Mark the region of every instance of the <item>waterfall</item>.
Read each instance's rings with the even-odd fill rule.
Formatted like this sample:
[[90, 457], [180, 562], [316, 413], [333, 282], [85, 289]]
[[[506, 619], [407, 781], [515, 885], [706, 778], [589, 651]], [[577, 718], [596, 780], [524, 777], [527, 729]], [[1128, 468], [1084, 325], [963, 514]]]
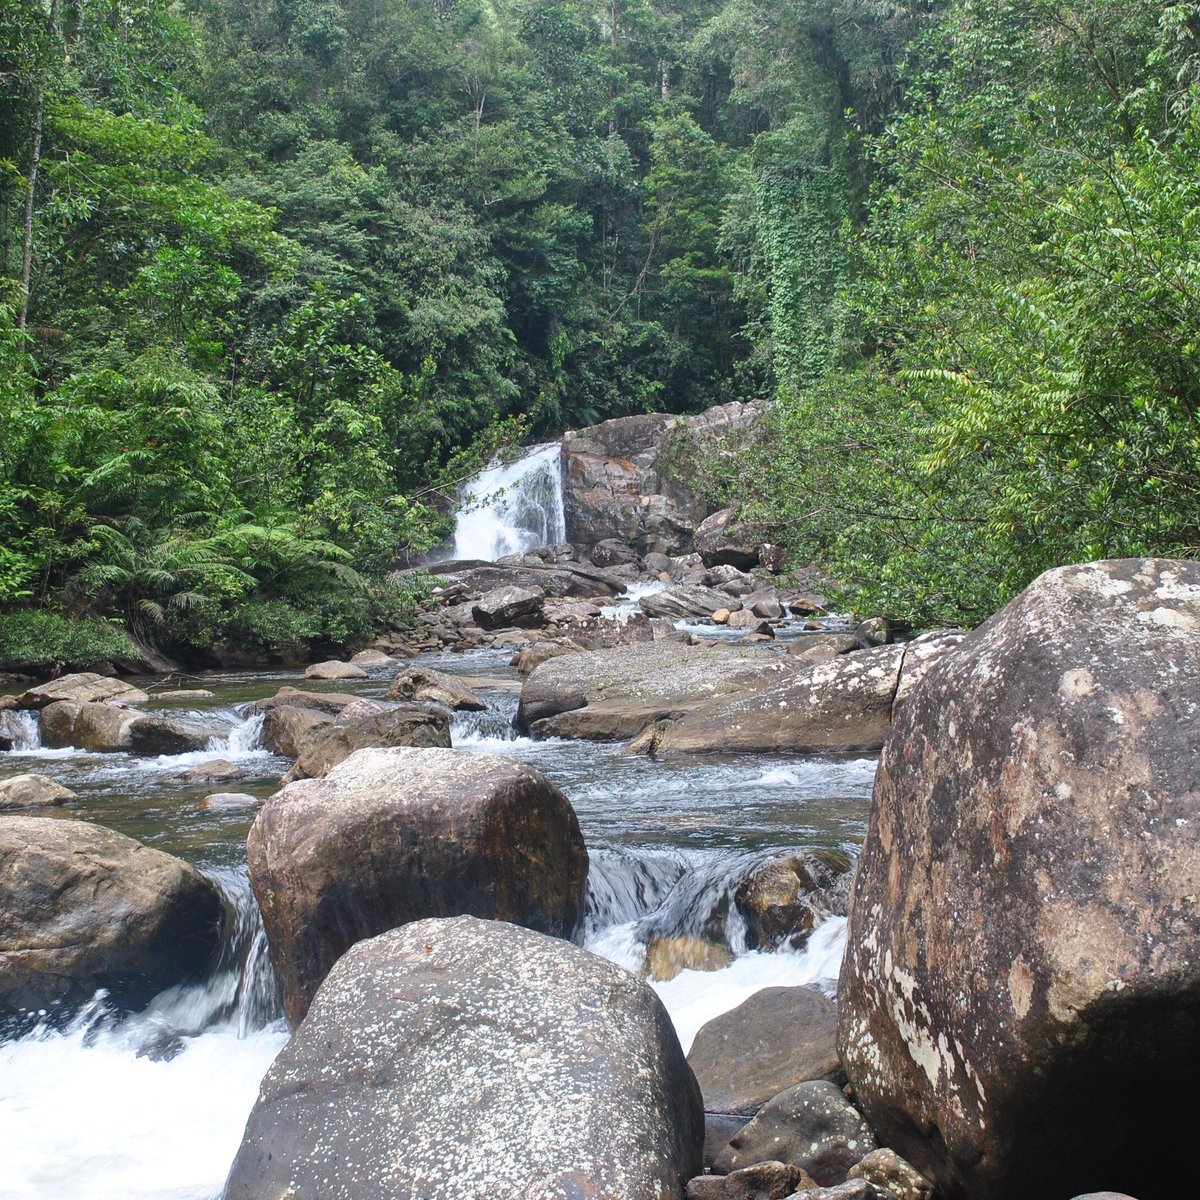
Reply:
[[561, 472], [561, 445], [554, 442], [534, 447], [520, 459], [506, 465], [494, 464], [476, 476], [466, 487], [457, 511], [454, 550], [454, 558], [494, 561], [508, 555], [564, 542], [566, 537]]
[[0, 712], [0, 734], [11, 740], [13, 751], [24, 752], [40, 749], [42, 745], [37, 712], [25, 710]]

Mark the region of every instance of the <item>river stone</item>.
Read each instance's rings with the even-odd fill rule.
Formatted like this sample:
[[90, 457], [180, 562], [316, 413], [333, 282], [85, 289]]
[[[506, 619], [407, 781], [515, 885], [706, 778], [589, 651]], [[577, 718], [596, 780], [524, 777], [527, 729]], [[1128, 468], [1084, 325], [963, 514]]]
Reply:
[[850, 1179], [865, 1179], [896, 1200], [933, 1200], [934, 1192], [932, 1185], [909, 1163], [889, 1148], [880, 1148], [864, 1156], [849, 1172]]
[[252, 706], [255, 713], [265, 713], [276, 707], [283, 706], [310, 709], [331, 716], [337, 716], [349, 705], [357, 702], [361, 698], [348, 693], [324, 692], [315, 692], [284, 685], [273, 697], [268, 697], [258, 701]]
[[786, 942], [793, 950], [802, 948], [817, 923], [829, 914], [843, 916], [847, 913], [851, 860], [844, 852], [826, 850], [778, 857], [760, 865], [737, 886], [734, 900], [746, 923], [747, 940], [751, 949], [776, 949]]
[[818, 1187], [810, 1175], [801, 1168], [779, 1162], [765, 1161], [726, 1175], [699, 1176], [689, 1181], [685, 1200], [785, 1200], [797, 1192], [808, 1192]]
[[676, 978], [683, 970], [714, 971], [724, 969], [732, 963], [733, 957], [727, 947], [720, 943], [691, 935], [653, 938], [647, 945], [646, 958], [646, 976], [655, 981], [666, 981]]
[[488, 705], [472, 692], [461, 680], [443, 672], [428, 668], [406, 668], [396, 675], [386, 694], [387, 700], [414, 701], [435, 703], [458, 711], [484, 711]]
[[334, 680], [365, 679], [369, 677], [367, 672], [363, 667], [350, 663], [337, 660], [329, 660], [311, 665], [305, 669], [305, 678], [316, 680]]
[[845, 655], [805, 668], [788, 662], [777, 682], [750, 693], [718, 697], [667, 723], [641, 748], [656, 753], [733, 751], [752, 753], [803, 752], [874, 752], [881, 747], [889, 727], [904, 656], [904, 647], [897, 644]]
[[664, 1008], [653, 992], [622, 969], [569, 943], [510, 925], [464, 917], [421, 921], [357, 944], [333, 967], [305, 1020], [265, 1077], [226, 1186], [225, 1200], [493, 1200], [519, 1196], [550, 1200], [680, 1200], [686, 1180], [699, 1171], [703, 1120], [699, 1094]]
[[216, 759], [194, 765], [181, 772], [179, 776], [181, 782], [190, 785], [224, 782], [241, 777], [246, 772], [239, 765], [224, 759]]
[[708, 618], [717, 610], [728, 605], [728, 596], [721, 592], [698, 584], [682, 583], [639, 598], [638, 605], [648, 617], [668, 617], [674, 620], [686, 618]]
[[97, 989], [106, 987], [117, 1002], [137, 1007], [164, 988], [201, 975], [220, 946], [225, 906], [215, 886], [188, 864], [104, 827], [73, 820], [11, 815], [0, 821], [0, 1014], [12, 1015], [58, 1005], [71, 1006], [88, 1000]]
[[70, 701], [57, 701], [43, 706], [38, 714], [39, 734], [42, 746], [46, 748], [59, 749], [73, 746], [75, 722], [83, 705]]
[[814, 1081], [797, 1085], [773, 1097], [716, 1158], [713, 1170], [719, 1173], [728, 1173], [761, 1161], [776, 1160], [802, 1167], [823, 1187], [836, 1185], [846, 1180], [850, 1168], [868, 1153], [878, 1148], [872, 1130], [834, 1082]]
[[396, 659], [376, 648], [368, 648], [353, 654], [350, 659], [350, 663], [363, 668], [376, 667], [389, 667], [395, 665]]
[[149, 701], [148, 694], [119, 679], [90, 672], [83, 672], [64, 676], [36, 686], [28, 690], [17, 699], [21, 708], [42, 708], [55, 702], [68, 701], [78, 704], [119, 700], [126, 704], [140, 704]]
[[855, 651], [860, 648], [856, 638], [849, 634], [815, 634], [798, 638], [787, 647], [787, 654], [802, 663], [813, 664]]
[[248, 793], [222, 792], [209, 794], [201, 799], [199, 807], [206, 810], [217, 810], [240, 809], [255, 807], [262, 803], [261, 798]]
[[273, 754], [294, 759], [299, 757], [303, 748], [312, 738], [315, 731], [327, 726], [334, 720], [333, 716], [318, 709], [288, 705], [274, 705], [264, 713], [260, 736], [261, 744]]
[[251, 879], [261, 909], [289, 1020], [298, 1023], [332, 964], [351, 944], [403, 923], [428, 917], [468, 914], [518, 923], [556, 936], [570, 937], [579, 916], [588, 867], [587, 853], [574, 811], [563, 793], [533, 768], [508, 758], [439, 749], [360, 750], [320, 779], [294, 782], [267, 800], [247, 839]]
[[556, 657], [535, 668], [523, 686], [517, 716], [519, 727], [536, 735], [612, 739], [630, 738], [661, 717], [680, 714], [722, 693], [764, 686], [793, 671], [781, 658], [755, 649], [708, 643], [691, 647], [680, 642], [658, 641]]
[[152, 697], [154, 701], [167, 700], [196, 700], [213, 698], [215, 693], [210, 690], [201, 688], [190, 688], [186, 689], [174, 689], [163, 691], [156, 691]]
[[113, 704], [96, 702], [88, 702], [81, 705], [75, 717], [72, 732], [72, 744], [87, 751], [107, 753], [129, 750], [131, 743], [131, 725], [137, 717], [136, 713]]
[[26, 773], [0, 780], [0, 812], [41, 807], [59, 806], [79, 798], [74, 792], [47, 776], [35, 773]]
[[132, 721], [128, 727], [129, 735], [129, 749], [136, 755], [150, 756], [182, 754], [207, 749], [210, 740], [219, 735], [217, 728], [193, 721], [153, 716], [141, 716]]
[[762, 988], [737, 1007], [710, 1020], [697, 1032], [687, 1059], [700, 1084], [707, 1112], [752, 1116], [774, 1096], [800, 1083], [815, 1080], [837, 1080], [843, 1077], [835, 1046], [837, 1016], [835, 1004], [814, 988], [798, 986]]
[[347, 707], [336, 720], [315, 730], [303, 746], [296, 762], [281, 780], [284, 784], [307, 778], [321, 778], [356, 751], [368, 748], [409, 747], [451, 747], [448, 713], [443, 709], [417, 704], [398, 704], [385, 707], [372, 701], [358, 701]]
[[1154, 559], [1101, 562], [1050, 570], [931, 669], [905, 703], [881, 759], [839, 984], [842, 1058], [863, 1110], [884, 1139], [950, 1197], [1068, 1196], [1100, 1182], [1139, 1193], [1170, 1196], [1193, 1171], [1193, 1150], [1177, 1133], [1200, 1118], [1193, 1064], [1200, 1055], [1200, 794], [1196, 774], [1196, 697], [1200, 687], [1200, 565]]
[[472, 617], [483, 630], [494, 630], [513, 625], [536, 626], [542, 623], [542, 607], [545, 593], [541, 587], [525, 588], [514, 586], [506, 586], [493, 589], [485, 593], [471, 608]]

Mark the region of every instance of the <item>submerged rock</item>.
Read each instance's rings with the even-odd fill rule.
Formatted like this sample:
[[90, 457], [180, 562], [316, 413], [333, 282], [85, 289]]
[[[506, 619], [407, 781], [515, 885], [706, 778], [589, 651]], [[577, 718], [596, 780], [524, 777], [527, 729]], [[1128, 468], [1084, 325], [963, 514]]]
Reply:
[[1200, 1055], [1200, 789], [1197, 785], [1197, 694], [1200, 690], [1200, 565], [1163, 560], [1122, 560], [1062, 568], [1046, 573], [933, 667], [909, 695], [883, 752], [854, 896], [839, 991], [840, 1051], [859, 1104], [882, 1138], [930, 1178], [944, 1197], [1001, 1200], [1024, 1195], [1071, 1195], [1099, 1182], [1155, 1195], [1172, 1195], [1193, 1171], [1193, 1149], [1178, 1133], [1200, 1120], [1194, 1065]]
[[117, 1002], [137, 1007], [163, 988], [203, 974], [219, 945], [226, 908], [215, 886], [190, 865], [104, 827], [72, 820], [8, 815], [0, 823], [0, 1015], [17, 1015], [55, 1006], [63, 1008], [87, 1001], [98, 988], [106, 988]]
[[359, 751], [320, 779], [292, 783], [269, 799], [251, 830], [247, 846], [253, 890], [259, 902], [290, 1022], [298, 1023], [332, 964], [353, 943], [404, 923], [427, 917], [466, 914], [509, 921], [562, 937], [571, 935], [580, 913], [589, 860], [575, 814], [563, 793], [534, 769], [509, 758], [438, 749], [392, 749]]
[[802, 948], [817, 923], [828, 914], [845, 916], [847, 910], [851, 865], [850, 857], [841, 851], [819, 851], [779, 857], [761, 865], [737, 886], [734, 900], [746, 923], [748, 943], [752, 949], [775, 949], [786, 942], [793, 950]]
[[228, 1181], [225, 1200], [487, 1200], [523, 1196], [549, 1200], [682, 1200], [685, 1181], [699, 1171], [703, 1121], [698, 1092], [664, 1008], [651, 990], [620, 968], [571, 944], [507, 924], [463, 918], [421, 921], [358, 944], [339, 961], [318, 993], [308, 1016], [263, 1081]]

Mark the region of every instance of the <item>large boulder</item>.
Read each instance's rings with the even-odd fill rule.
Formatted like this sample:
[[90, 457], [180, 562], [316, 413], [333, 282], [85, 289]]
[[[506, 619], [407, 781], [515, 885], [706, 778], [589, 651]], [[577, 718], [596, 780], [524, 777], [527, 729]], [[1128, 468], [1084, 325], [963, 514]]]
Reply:
[[491, 630], [517, 625], [535, 626], [543, 623], [542, 607], [545, 594], [541, 588], [525, 588], [514, 586], [506, 586], [493, 589], [484, 594], [471, 608], [472, 616], [481, 628]]
[[691, 480], [697, 461], [704, 454], [732, 453], [754, 435], [762, 414], [751, 405], [733, 402], [695, 416], [679, 417], [658, 413], [612, 419], [592, 427], [565, 434], [562, 442], [564, 499], [567, 535], [572, 543], [589, 546], [614, 538], [636, 549], [639, 554], [674, 554], [689, 550], [694, 530], [708, 513], [708, 505]]
[[[448, 582], [455, 596], [478, 598], [488, 591], [499, 587], [540, 588], [548, 595], [583, 598], [618, 595], [625, 587], [624, 580], [604, 570], [575, 563], [549, 564], [528, 554], [502, 563], [485, 562], [478, 560], [450, 560], [412, 569], [434, 574]], [[466, 613], [470, 611], [471, 602], [465, 599]], [[408, 572], [399, 572], [397, 577], [402, 578]]]
[[1196, 771], [1196, 697], [1200, 687], [1200, 565], [1162, 560], [1121, 560], [1051, 570], [933, 666], [909, 696], [883, 751], [854, 895], [839, 994], [841, 1056], [861, 1107], [882, 1137], [954, 1200], [1073, 1194], [1104, 1186], [1150, 1195], [1173, 1195], [1194, 1167], [1189, 1139], [1178, 1134], [1200, 1118], [1193, 1066], [1200, 1054], [1200, 795]]
[[264, 713], [260, 736], [261, 744], [273, 754], [296, 759], [317, 731], [331, 724], [336, 718], [317, 709], [287, 705], [273, 705]]
[[219, 947], [226, 908], [215, 886], [190, 865], [111, 830], [79, 821], [28, 816], [6, 816], [0, 823], [0, 1016], [18, 1016], [54, 1006], [67, 1007], [88, 1000], [98, 988], [106, 988], [116, 1002], [137, 1006], [164, 988], [201, 975]]
[[726, 593], [698, 584], [681, 584], [641, 597], [638, 601], [639, 606], [649, 617], [666, 617], [674, 620], [688, 617], [707, 618], [723, 608], [728, 608], [731, 599]]
[[309, 709], [331, 716], [337, 716], [348, 706], [358, 702], [361, 698], [348, 693], [322, 692], [315, 692], [284, 685], [274, 696], [262, 699], [254, 703], [250, 709], [255, 713], [265, 713], [274, 708], [283, 706]]
[[694, 547], [707, 567], [732, 566], [741, 571], [749, 571], [760, 563], [760, 546], [771, 541], [770, 531], [762, 523], [735, 520], [731, 509], [723, 509], [705, 518], [694, 534]]
[[16, 810], [60, 806], [79, 798], [74, 792], [47, 776], [35, 773], [25, 773], [0, 780], [0, 813]]
[[215, 727], [191, 720], [152, 716], [139, 716], [128, 725], [129, 748], [132, 753], [145, 756], [174, 755], [207, 749], [211, 741], [220, 735], [220, 731]]
[[664, 717], [679, 716], [715, 696], [766, 686], [793, 671], [783, 659], [758, 650], [715, 643], [691, 646], [679, 642], [659, 641], [554, 657], [535, 668], [523, 686], [517, 716], [518, 726], [536, 735], [616, 740], [634, 737], [646, 726]]
[[293, 1025], [302, 1018], [318, 986], [338, 957], [354, 942], [424, 917], [468, 914], [518, 923], [550, 934], [569, 937], [579, 917], [589, 861], [574, 811], [561, 791], [532, 768], [508, 758], [437, 749], [390, 749], [359, 751], [320, 779], [292, 783], [269, 799], [249, 833], [248, 850], [251, 880], [263, 914], [272, 957], [282, 983], [285, 1008]]
[[115, 701], [127, 704], [143, 704], [149, 700], [148, 694], [117, 678], [105, 676], [91, 672], [83, 672], [60, 677], [29, 689], [18, 698], [18, 705], [23, 708], [39, 709], [56, 702], [67, 701], [78, 704]]
[[712, 752], [847, 752], [874, 753], [881, 748], [899, 704], [907, 694], [906, 675], [911, 671], [925, 672], [940, 656], [952, 652], [962, 634], [936, 635], [905, 644], [882, 646], [839, 656], [808, 665], [787, 655], [788, 667], [774, 683], [750, 693], [719, 696], [648, 732], [637, 748], [656, 754]]
[[448, 674], [429, 668], [404, 668], [395, 676], [386, 694], [388, 700], [436, 703], [451, 709], [463, 711], [483, 711], [488, 707], [462, 680]]
[[710, 1020], [697, 1032], [687, 1059], [700, 1085], [707, 1113], [753, 1115], [777, 1094], [800, 1083], [815, 1080], [836, 1080], [843, 1078], [835, 1047], [837, 1021], [835, 1004], [814, 987], [767, 987], [753, 994], [739, 1006]]
[[344, 709], [335, 721], [314, 728], [307, 741], [301, 743], [297, 761], [283, 778], [284, 784], [307, 778], [321, 778], [356, 751], [369, 748], [408, 747], [449, 748], [451, 744], [448, 713], [442, 709], [420, 704], [397, 704], [385, 706], [372, 701], [360, 701]]
[[226, 1186], [225, 1200], [442, 1200], [495, 1200], [516, 1196], [556, 1200], [682, 1200], [685, 1181], [699, 1171], [703, 1124], [699, 1093], [670, 1022], [655, 994], [622, 969], [569, 943], [512, 926], [465, 918], [414, 923], [354, 946], [333, 968], [302, 1025], [265, 1077]]
[[[87, 751], [107, 753], [129, 750], [131, 743], [131, 726], [138, 714], [115, 704], [95, 702], [88, 702], [81, 705], [75, 718], [72, 736], [72, 744]], [[50, 712], [49, 707], [42, 712]]]

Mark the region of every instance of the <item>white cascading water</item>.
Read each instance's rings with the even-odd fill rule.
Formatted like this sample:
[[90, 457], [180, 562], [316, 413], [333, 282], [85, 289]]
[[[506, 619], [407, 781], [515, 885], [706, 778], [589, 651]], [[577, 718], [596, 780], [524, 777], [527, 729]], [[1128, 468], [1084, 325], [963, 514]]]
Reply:
[[555, 442], [534, 447], [520, 459], [505, 465], [492, 465], [467, 484], [456, 515], [454, 559], [492, 561], [543, 546], [560, 544], [566, 540], [561, 468], [561, 445]]

